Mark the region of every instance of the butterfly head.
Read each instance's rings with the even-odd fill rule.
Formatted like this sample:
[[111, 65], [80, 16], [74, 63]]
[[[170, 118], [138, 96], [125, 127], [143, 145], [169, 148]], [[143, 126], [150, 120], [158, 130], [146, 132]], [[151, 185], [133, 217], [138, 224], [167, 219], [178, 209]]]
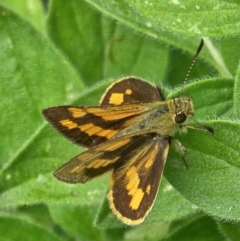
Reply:
[[179, 97], [174, 99], [175, 113], [174, 117], [174, 121], [178, 124], [180, 124], [184, 122], [187, 118], [187, 117], [191, 117], [194, 113], [193, 103], [191, 97], [189, 96], [185, 96], [187, 97]]

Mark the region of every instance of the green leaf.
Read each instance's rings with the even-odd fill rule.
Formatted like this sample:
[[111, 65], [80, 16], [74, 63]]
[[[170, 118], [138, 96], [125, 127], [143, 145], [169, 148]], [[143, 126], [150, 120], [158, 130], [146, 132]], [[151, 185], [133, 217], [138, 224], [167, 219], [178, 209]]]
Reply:
[[240, 136], [236, 133], [240, 132], [240, 121], [221, 120], [217, 120], [205, 121], [204, 124], [210, 126], [214, 129], [215, 134], [205, 133], [195, 130], [189, 130], [188, 134], [177, 137], [185, 147], [187, 151], [185, 158], [189, 166], [188, 170], [178, 155], [171, 155], [167, 163], [165, 170], [165, 174], [170, 183], [184, 196], [190, 201], [200, 207], [207, 213], [216, 217], [224, 218], [230, 220], [239, 220], [240, 214], [239, 204], [240, 198], [239, 192], [237, 192], [240, 180], [240, 159], [239, 150]]
[[225, 64], [227, 69], [231, 72], [233, 76], [235, 76], [238, 69], [239, 61], [239, 54], [236, 50], [240, 48], [239, 38], [231, 38], [229, 39], [223, 39], [217, 43], [215, 44], [218, 44], [218, 48], [221, 53], [223, 61], [224, 60], [225, 60]]
[[4, 213], [0, 213], [0, 231], [1, 235], [0, 240], [9, 240], [7, 241], [16, 240], [23, 241], [28, 240], [41, 241], [43, 240], [48, 241], [60, 241], [63, 240], [59, 238], [53, 233], [51, 231], [44, 228], [31, 221], [24, 219], [26, 218], [21, 218], [9, 215], [5, 215]]
[[216, 222], [212, 219], [208, 217], [204, 216], [206, 217], [199, 217], [191, 218], [187, 220], [176, 228], [176, 224], [173, 224], [174, 228], [174, 232], [167, 236], [167, 238], [161, 239], [159, 240], [165, 241], [169, 240], [174, 241], [190, 241], [194, 240], [203, 241], [224, 241], [226, 240], [224, 236], [218, 231]]
[[[51, 38], [58, 47], [68, 58], [76, 69], [86, 85], [91, 85], [97, 81], [109, 78], [119, 78], [119, 76], [124, 76], [135, 75], [150, 79], [157, 81], [163, 79], [164, 71], [166, 67], [168, 51], [164, 45], [161, 45], [152, 39], [141, 36], [127, 29], [104, 17], [99, 13], [92, 10], [89, 5], [83, 1], [73, 1], [66, 5], [64, 0], [53, 0], [50, 9], [51, 10], [48, 19], [48, 32]], [[91, 22], [91, 27], [88, 26]]]
[[233, 97], [234, 100], [233, 111], [237, 119], [238, 118], [239, 120], [240, 114], [240, 94], [239, 96], [240, 90], [240, 66], [238, 66], [238, 67], [235, 79], [235, 83]]
[[234, 241], [238, 241], [240, 236], [240, 224], [238, 223], [231, 223], [218, 222], [218, 227], [220, 230], [228, 240]]
[[53, 228], [54, 228], [55, 224], [51, 216], [47, 205], [43, 204], [40, 204], [36, 205], [27, 205], [20, 207], [13, 211], [11, 211], [11, 213], [19, 217], [21, 217], [23, 216], [33, 221], [34, 221], [34, 223], [38, 224], [48, 229]]
[[18, 14], [23, 18], [24, 18], [33, 24], [39, 31], [43, 32], [45, 31], [44, 20], [44, 11], [42, 2], [39, 0], [10, 0], [12, 1], [6, 0], [0, 0], [0, 4], [14, 11]]
[[[179, 31], [177, 26], [173, 29], [177, 32], [172, 32], [170, 28], [175, 26], [171, 23], [176, 22], [176, 14], [190, 14], [183, 7], [181, 10], [181, 6], [196, 5], [194, 1], [185, 0], [181, 5], [178, 0], [174, 2], [164, 1], [143, 1], [139, 2], [135, 1], [137, 6], [142, 5], [146, 14], [146, 18], [143, 18], [143, 16], [139, 9], [135, 9], [128, 1], [121, 0], [116, 3], [102, 0], [85, 0], [104, 14], [131, 28], [155, 39], [161, 40], [163, 43], [170, 44], [190, 53], [195, 54], [199, 40], [188, 38], [182, 35], [178, 34]], [[223, 57], [217, 42], [212, 40], [208, 37], [204, 37], [206, 47], [208, 51], [203, 50], [200, 57], [216, 68], [220, 72], [223, 77], [229, 78], [233, 75], [227, 67], [227, 61]], [[193, 28], [195, 21], [197, 26], [199, 22], [207, 23], [203, 30], [207, 29], [208, 23], [209, 23], [204, 13], [196, 19], [195, 17], [195, 12], [191, 12], [193, 20], [191, 22], [187, 16], [186, 18], [187, 24], [191, 24], [191, 28], [182, 27], [187, 35], [189, 34], [202, 37], [205, 34], [196, 33], [194, 28]], [[162, 14], [158, 14], [162, 11], [162, 5], [172, 5], [173, 8], [179, 8], [177, 12], [171, 13], [170, 8]], [[167, 24], [168, 28], [161, 27], [162, 20], [163, 15], [166, 17], [165, 22]], [[206, 7], [206, 2], [202, 0], [197, 4], [201, 7], [200, 3], [203, 5], [202, 9]], [[152, 12], [148, 10], [154, 8], [154, 21], [152, 21]], [[218, 21], [219, 15], [218, 17], [219, 12], [216, 10], [216, 21]], [[170, 16], [167, 15], [173, 15], [173, 22]], [[199, 11], [195, 7], [193, 11]], [[160, 8], [159, 13], [155, 10]], [[217, 7], [220, 3], [216, 3]], [[211, 0], [210, 5], [213, 4]], [[230, 5], [234, 8], [236, 6]], [[147, 6], [151, 4], [151, 7]], [[235, 27], [235, 21], [234, 23], [234, 29]]]
[[[43, 134], [43, 130], [46, 125], [41, 114], [42, 109], [51, 105], [62, 103], [68, 103], [76, 98], [83, 86], [80, 81], [74, 70], [64, 58], [51, 44], [24, 21], [14, 14], [5, 9], [1, 8], [0, 23], [1, 38], [0, 41], [1, 52], [0, 65], [1, 90], [0, 109], [2, 114], [0, 121], [0, 135], [1, 139], [0, 143], [1, 155], [0, 161], [1, 167], [1, 180], [0, 188], [1, 192], [6, 189], [14, 183], [23, 182], [27, 178], [35, 177], [43, 171], [47, 172], [53, 168], [53, 164], [46, 162], [45, 166], [37, 161], [42, 158], [50, 146], [46, 146], [49, 141], [45, 140], [44, 146], [40, 147], [36, 145], [39, 135]], [[16, 165], [14, 173], [8, 172], [8, 167]], [[29, 159], [28, 147], [36, 154]], [[25, 162], [24, 170], [17, 168]], [[51, 99], [47, 98], [51, 95]], [[44, 135], [41, 139], [44, 140]], [[24, 159], [21, 158], [23, 154]]]
[[[23, 183], [20, 182], [16, 187], [9, 188], [8, 190], [1, 194], [0, 199], [0, 206], [7, 208], [13, 208], [19, 205], [30, 205], [38, 203], [59, 204], [78, 204], [82, 206], [95, 205], [100, 205], [100, 201], [105, 193], [107, 183], [106, 179], [98, 179], [88, 183], [85, 185], [72, 185], [60, 182], [54, 179], [51, 172], [51, 174], [39, 175], [37, 177]], [[54, 161], [54, 158], [49, 160]]]
[[58, 225], [71, 236], [76, 238], [80, 240], [91, 241], [99, 241], [104, 240], [103, 234], [102, 230], [97, 229], [93, 227], [92, 226], [94, 214], [95, 209], [93, 207], [89, 208], [82, 208], [79, 206], [62, 205], [60, 206], [50, 206], [49, 208], [53, 218]]
[[215, 221], [208, 217], [204, 217], [199, 215], [195, 215], [194, 217], [190, 217], [170, 223], [171, 222], [161, 222], [157, 224], [146, 225], [142, 225], [135, 227], [126, 229], [121, 233], [123, 237], [121, 240], [128, 241], [142, 241], [146, 240], [153, 241], [158, 240], [165, 241], [169, 240], [174, 241], [180, 241], [178, 240], [189, 241], [195, 240], [204, 241], [224, 241], [225, 237], [220, 233], [219, 233], [217, 225]]
[[134, 227], [125, 231], [124, 236], [124, 241], [142, 241], [146, 240], [151, 241], [161, 240], [168, 234], [171, 223], [166, 222], [162, 222], [162, 223], [140, 226]]
[[148, 22], [155, 26], [155, 28], [162, 29], [181, 34], [196, 36], [230, 36], [235, 34], [240, 25], [239, 18], [240, 7], [238, 3], [222, 1], [220, 2], [216, 0], [208, 1], [201, 0], [197, 2], [192, 0], [178, 1], [172, 1], [170, 2], [166, 0], [161, 2], [154, 0], [143, 1], [129, 0], [129, 5], [143, 17], [143, 21]]

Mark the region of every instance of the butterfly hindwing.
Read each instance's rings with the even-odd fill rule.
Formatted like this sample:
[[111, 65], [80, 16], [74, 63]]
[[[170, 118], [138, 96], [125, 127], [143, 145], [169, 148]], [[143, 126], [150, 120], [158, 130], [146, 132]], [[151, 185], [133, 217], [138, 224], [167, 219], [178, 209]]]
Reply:
[[123, 157], [125, 159], [124, 163], [119, 160], [119, 165], [114, 167], [110, 183], [111, 187], [108, 196], [110, 207], [119, 219], [121, 219], [125, 224], [134, 225], [141, 223], [151, 209], [156, 197], [158, 190], [164, 166], [167, 156], [169, 148], [169, 138], [156, 135], [149, 135], [142, 136], [142, 143]]
[[144, 147], [144, 145], [149, 138], [148, 135], [138, 136], [133, 136], [129, 135], [124, 137], [109, 141], [84, 152], [82, 154], [78, 155], [63, 165], [54, 172], [54, 176], [58, 178], [59, 180], [70, 183], [84, 183], [93, 179], [113, 169], [117, 166], [125, 167], [131, 164], [131, 159], [133, 160], [134, 151], [139, 149], [140, 146]]

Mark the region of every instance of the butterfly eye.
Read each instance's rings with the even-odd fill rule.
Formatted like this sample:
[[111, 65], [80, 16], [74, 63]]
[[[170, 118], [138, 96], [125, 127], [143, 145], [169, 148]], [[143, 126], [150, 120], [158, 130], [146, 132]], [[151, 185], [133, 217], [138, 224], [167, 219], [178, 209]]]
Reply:
[[179, 124], [184, 122], [186, 120], [187, 116], [186, 117], [185, 113], [181, 112], [181, 113], [176, 115], [175, 118], [175, 122]]

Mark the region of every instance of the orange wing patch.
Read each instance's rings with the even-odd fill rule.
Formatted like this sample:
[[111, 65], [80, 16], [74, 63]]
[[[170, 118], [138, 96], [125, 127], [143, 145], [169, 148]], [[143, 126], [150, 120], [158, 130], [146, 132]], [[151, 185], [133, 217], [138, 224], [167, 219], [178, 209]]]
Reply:
[[59, 121], [61, 125], [67, 127], [69, 129], [73, 129], [78, 127], [78, 125], [74, 122], [68, 119], [63, 120]]
[[109, 101], [109, 104], [117, 105], [121, 105], [123, 102], [124, 98], [124, 94], [120, 93], [115, 93], [111, 94]]
[[130, 89], [126, 89], [125, 93], [112, 93], [109, 98], [109, 104], [114, 105], [120, 105], [124, 103], [124, 96], [126, 95], [130, 95], [132, 94], [132, 90]]
[[87, 113], [85, 107], [84, 109], [82, 108], [77, 108], [71, 107], [67, 109], [71, 112], [71, 113], [74, 118], [84, 117]]
[[110, 160], [108, 159], [99, 159], [98, 161], [90, 163], [90, 164], [85, 167], [89, 169], [93, 168], [96, 169], [103, 167], [105, 167], [114, 163], [121, 157], [118, 156]]
[[72, 121], [71, 121], [68, 119], [60, 121], [61, 124], [69, 129], [78, 128], [80, 131], [85, 133], [90, 136], [96, 135], [98, 136], [105, 137], [108, 139], [109, 139], [113, 136], [119, 132], [115, 130], [104, 129], [98, 126], [93, 125], [95, 124], [90, 123], [83, 125], [78, 125]]
[[144, 193], [141, 188], [138, 188], [140, 183], [140, 179], [138, 175], [137, 168], [134, 166], [132, 166], [129, 171], [127, 171], [125, 180], [126, 184], [128, 181], [126, 188], [128, 191], [128, 195], [132, 197], [132, 199], [129, 205], [133, 210], [137, 210], [143, 198], [144, 194]]

